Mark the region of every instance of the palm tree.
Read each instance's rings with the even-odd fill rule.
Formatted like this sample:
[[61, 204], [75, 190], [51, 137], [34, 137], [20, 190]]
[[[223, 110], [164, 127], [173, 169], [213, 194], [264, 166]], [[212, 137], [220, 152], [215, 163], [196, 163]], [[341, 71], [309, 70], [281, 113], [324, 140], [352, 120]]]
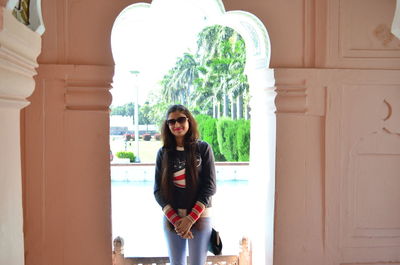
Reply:
[[208, 72], [213, 72], [205, 76], [205, 84], [212, 85], [211, 89], [213, 90], [213, 117], [220, 117], [219, 111], [220, 111], [219, 105], [223, 102], [223, 115], [227, 116], [227, 93], [225, 83], [225, 78], [223, 78], [226, 72], [224, 65], [226, 69], [225, 63], [221, 63], [221, 58], [223, 58], [224, 52], [224, 47], [225, 43], [229, 38], [233, 31], [231, 28], [216, 25], [214, 26], [208, 27], [199, 33], [198, 40], [198, 48], [197, 53], [201, 64], [206, 66], [208, 68]]
[[171, 103], [177, 102], [179, 101], [180, 93], [179, 89], [174, 85], [174, 80], [175, 68], [169, 70], [168, 74], [166, 74], [160, 82], [162, 87], [161, 92], [162, 97]]
[[[223, 103], [223, 115], [227, 117], [229, 100], [231, 103], [231, 116], [235, 118], [235, 108], [242, 109], [242, 106], [236, 106], [237, 102], [242, 103], [241, 95], [248, 92], [247, 78], [244, 74], [244, 67], [246, 58], [244, 41], [239, 34], [230, 28], [217, 25], [206, 28], [199, 34], [198, 45], [198, 53], [199, 61], [205, 65], [207, 74], [203, 75], [203, 83], [208, 84], [212, 83], [213, 94], [213, 100], [219, 104]], [[242, 112], [239, 112], [238, 118], [242, 117]]]
[[163, 79], [161, 83], [163, 87], [162, 94], [164, 98], [171, 102], [176, 103], [178, 102], [185, 105], [192, 105], [190, 95], [194, 90], [195, 83], [199, 76], [198, 62], [195, 60], [194, 55], [187, 53], [186, 52], [183, 56], [178, 58], [175, 65]]
[[176, 71], [174, 76], [174, 80], [175, 84], [181, 91], [182, 99], [183, 104], [191, 106], [190, 94], [193, 92], [194, 88], [195, 80], [199, 78], [199, 66], [193, 55], [186, 52], [183, 57], [179, 58], [176, 65]]
[[162, 88], [161, 93], [164, 99], [172, 103], [181, 103], [189, 106], [193, 108], [200, 105], [198, 109], [198, 113], [208, 114], [213, 113], [213, 117], [220, 117], [221, 105], [222, 107], [222, 115], [227, 117], [230, 108], [232, 118], [241, 118], [243, 114], [242, 98], [247, 98], [248, 89], [247, 78], [244, 74], [244, 68], [246, 55], [244, 42], [240, 35], [231, 28], [216, 25], [208, 27], [199, 33], [197, 42], [198, 48], [195, 55], [187, 53], [177, 59], [175, 66], [166, 74], [161, 82]]

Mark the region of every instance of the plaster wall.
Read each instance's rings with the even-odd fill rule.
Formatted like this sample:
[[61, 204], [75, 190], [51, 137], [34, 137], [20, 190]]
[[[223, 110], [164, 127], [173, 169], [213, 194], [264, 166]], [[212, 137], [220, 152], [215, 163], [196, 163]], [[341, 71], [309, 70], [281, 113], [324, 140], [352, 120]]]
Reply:
[[[275, 69], [277, 92], [277, 140], [274, 265], [315, 264], [400, 264], [399, 214], [396, 208], [399, 202], [398, 193], [390, 187], [398, 187], [398, 149], [393, 149], [399, 141], [398, 101], [400, 90], [400, 41], [390, 34], [390, 26], [394, 15], [395, 0], [293, 0], [287, 1], [225, 0], [226, 10], [244, 10], [253, 13], [264, 23], [269, 32], [272, 46], [271, 68]], [[26, 264], [111, 264], [111, 233], [108, 155], [108, 106], [111, 101], [109, 91], [113, 70], [110, 42], [112, 23], [121, 10], [136, 1], [78, 0], [42, 0], [43, 18], [46, 26], [35, 91], [29, 100], [33, 103], [24, 112], [24, 221]], [[386, 210], [379, 217], [367, 213], [377, 211], [382, 208]], [[372, 155], [373, 159], [363, 160], [366, 154]], [[360, 144], [361, 139], [368, 139], [365, 145]], [[369, 174], [362, 169], [368, 169], [376, 174]]]

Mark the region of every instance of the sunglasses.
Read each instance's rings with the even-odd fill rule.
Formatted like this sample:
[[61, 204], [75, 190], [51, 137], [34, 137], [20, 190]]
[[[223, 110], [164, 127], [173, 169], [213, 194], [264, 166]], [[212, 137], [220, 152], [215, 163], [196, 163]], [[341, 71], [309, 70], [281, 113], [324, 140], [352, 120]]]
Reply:
[[180, 117], [176, 119], [170, 119], [166, 121], [169, 126], [175, 125], [176, 122], [179, 122], [177, 123], [182, 124], [186, 122], [188, 118], [186, 117]]

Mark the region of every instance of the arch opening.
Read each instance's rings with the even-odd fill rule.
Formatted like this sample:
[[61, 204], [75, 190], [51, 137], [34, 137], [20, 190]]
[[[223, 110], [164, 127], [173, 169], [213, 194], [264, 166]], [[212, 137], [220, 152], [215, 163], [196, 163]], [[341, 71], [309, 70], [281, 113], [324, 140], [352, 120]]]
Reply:
[[[206, 1], [188, 1], [170, 0], [168, 1], [154, 1], [150, 4], [141, 3], [132, 5], [123, 10], [115, 22], [112, 34], [115, 34], [115, 28], [125, 22], [133, 22], [142, 33], [139, 46], [151, 50], [152, 54], [142, 53], [143, 49], [139, 48], [128, 54], [130, 41], [126, 41], [123, 48], [113, 44], [113, 53], [117, 71], [121, 68], [128, 72], [136, 71], [142, 74], [141, 87], [151, 85], [145, 81], [147, 75], [151, 75], [149, 70], [155, 63], [159, 63], [157, 52], [165, 53], [165, 49], [157, 49], [157, 45], [170, 45], [165, 42], [172, 39], [179, 40], [183, 36], [195, 33], [187, 33], [184, 29], [175, 34], [168, 35], [169, 31], [164, 29], [167, 25], [166, 14], [170, 17], [174, 17], [182, 21], [186, 21], [197, 18], [201, 25], [196, 31], [208, 26], [219, 25], [232, 28], [242, 36], [246, 44], [246, 63], [245, 70], [250, 86], [250, 93], [252, 98], [250, 102], [251, 114], [250, 174], [257, 177], [249, 183], [254, 192], [248, 203], [258, 205], [260, 210], [249, 218], [259, 220], [255, 225], [256, 229], [250, 232], [250, 238], [253, 243], [253, 258], [254, 264], [272, 264], [274, 195], [275, 161], [275, 109], [274, 100], [275, 96], [273, 70], [269, 69], [270, 53], [270, 44], [268, 34], [262, 23], [252, 14], [242, 11], [233, 11], [225, 12], [222, 2], [214, 0]], [[153, 16], [166, 18], [161, 23], [153, 25], [149, 22]], [[176, 12], [183, 9], [194, 11], [193, 13]], [[128, 11], [133, 13], [129, 18], [124, 16]], [[127, 64], [121, 63], [128, 60]], [[159, 32], [158, 36], [153, 32]], [[136, 91], [142, 91], [137, 88]]]

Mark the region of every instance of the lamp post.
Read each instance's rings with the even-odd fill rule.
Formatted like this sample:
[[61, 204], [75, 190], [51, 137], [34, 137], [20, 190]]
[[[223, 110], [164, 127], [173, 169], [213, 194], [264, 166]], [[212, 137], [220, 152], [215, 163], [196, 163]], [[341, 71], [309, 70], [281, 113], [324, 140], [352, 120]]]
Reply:
[[135, 162], [138, 163], [140, 162], [139, 153], [139, 107], [139, 92], [138, 77], [140, 73], [140, 72], [136, 70], [132, 70], [129, 72], [135, 76], [134, 85], [136, 97], [134, 114], [135, 128]]

